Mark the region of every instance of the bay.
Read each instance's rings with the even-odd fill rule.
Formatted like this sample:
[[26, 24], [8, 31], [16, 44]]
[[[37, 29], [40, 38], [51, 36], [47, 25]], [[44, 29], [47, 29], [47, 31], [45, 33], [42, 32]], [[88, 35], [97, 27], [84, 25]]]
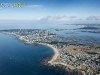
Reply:
[[56, 70], [52, 68], [53, 69], [46, 67], [44, 67], [40, 65], [40, 59], [43, 57], [50, 56], [54, 54], [53, 50], [47, 46], [46, 46], [39, 44], [37, 47], [32, 44], [26, 45], [28, 44], [25, 44], [21, 41], [17, 40], [17, 38], [16, 37], [12, 35], [8, 35], [0, 33], [0, 75], [65, 75], [64, 73], [60, 71], [56, 71]]

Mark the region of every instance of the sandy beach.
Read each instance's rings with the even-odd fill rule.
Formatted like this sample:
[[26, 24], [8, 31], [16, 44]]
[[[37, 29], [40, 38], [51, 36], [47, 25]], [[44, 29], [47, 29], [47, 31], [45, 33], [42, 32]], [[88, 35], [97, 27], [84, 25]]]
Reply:
[[[64, 63], [59, 63], [61, 62], [56, 61], [58, 56], [60, 55], [59, 51], [56, 49], [58, 48], [56, 48], [52, 45], [44, 43], [38, 43], [46, 46], [47, 46], [51, 48], [52, 48], [52, 49], [54, 52], [54, 54], [52, 58], [50, 58], [52, 59], [47, 62], [51, 65], [62, 65], [67, 67], [68, 68], [73, 69], [71, 70], [75, 69], [75, 67]], [[19, 36], [20, 40], [22, 40], [21, 36], [20, 38]], [[26, 40], [25, 41], [27, 44]], [[70, 49], [69, 48], [69, 50], [70, 50]]]
[[55, 54], [54, 55], [50, 61], [48, 62], [50, 63], [54, 63], [57, 58], [59, 55], [59, 51], [56, 49], [58, 48], [56, 48], [51, 45], [46, 44], [48, 45], [47, 46], [51, 47], [54, 51]]
[[59, 50], [58, 52], [57, 48], [53, 47], [53, 45], [41, 43], [42, 44], [47, 46], [53, 49], [55, 54], [53, 56], [51, 60], [49, 61], [48, 62], [48, 63], [55, 64], [56, 62], [55, 61], [59, 55]]
[[64, 66], [66, 66], [71, 69], [75, 69], [75, 67], [67, 64], [58, 62], [56, 61], [58, 56], [59, 56], [59, 50], [58, 52], [57, 48], [53, 47], [53, 45], [47, 44], [42, 43], [42, 44], [47, 46], [53, 49], [55, 54], [53, 56], [51, 60], [47, 62], [51, 64], [51, 65], [60, 64]]

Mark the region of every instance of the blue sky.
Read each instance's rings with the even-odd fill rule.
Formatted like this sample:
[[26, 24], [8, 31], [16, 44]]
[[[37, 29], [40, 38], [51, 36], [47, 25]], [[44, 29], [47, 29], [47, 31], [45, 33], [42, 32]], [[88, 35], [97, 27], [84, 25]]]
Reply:
[[8, 3], [23, 2], [27, 3], [27, 6], [19, 7], [2, 7], [1, 6], [2, 10], [0, 10], [0, 21], [1, 19], [0, 23], [4, 21], [1, 20], [5, 20], [5, 21], [9, 20], [13, 21], [11, 20], [26, 20], [30, 21], [30, 20], [35, 22], [35, 24], [40, 23], [44, 23], [46, 22], [47, 24], [52, 22], [53, 23], [61, 24], [62, 23], [100, 23], [100, 0], [15, 0], [17, 1], [13, 0], [8, 0], [10, 1], [4, 0], [0, 0], [0, 3]]

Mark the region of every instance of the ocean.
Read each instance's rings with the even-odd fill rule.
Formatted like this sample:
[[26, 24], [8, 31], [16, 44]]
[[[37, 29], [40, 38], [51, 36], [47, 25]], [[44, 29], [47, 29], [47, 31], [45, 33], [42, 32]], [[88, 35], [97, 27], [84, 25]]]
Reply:
[[52, 49], [50, 47], [39, 44], [38, 46], [34, 46], [33, 44], [29, 44], [29, 45], [24, 43], [21, 41], [17, 40], [17, 38], [16, 37], [12, 35], [8, 35], [0, 33], [0, 75], [65, 75], [65, 73], [61, 71], [58, 70], [58, 71], [52, 68], [41, 66], [40, 61], [41, 58], [44, 57], [53, 55], [54, 53]]
[[[58, 70], [58, 71], [52, 68], [41, 66], [40, 61], [41, 58], [53, 55], [54, 53], [54, 52], [50, 47], [39, 44], [38, 46], [34, 46], [33, 44], [26, 44], [23, 42], [19, 40], [13, 35], [8, 35], [0, 33], [0, 75], [68, 75], [66, 74], [62, 71]], [[79, 26], [74, 26], [72, 25], [71, 27], [64, 25], [64, 28], [68, 30], [65, 30], [57, 31], [53, 28], [49, 28], [48, 30], [57, 34], [61, 36], [63, 36], [67, 38], [65, 39], [72, 40], [74, 39], [78, 41], [74, 43], [82, 44], [80, 43], [86, 44], [90, 44], [91, 40], [92, 42], [97, 44], [97, 42], [100, 46], [100, 33], [96, 33], [82, 32], [84, 30], [80, 29], [76, 29], [81, 27]], [[97, 31], [99, 30], [94, 30]]]

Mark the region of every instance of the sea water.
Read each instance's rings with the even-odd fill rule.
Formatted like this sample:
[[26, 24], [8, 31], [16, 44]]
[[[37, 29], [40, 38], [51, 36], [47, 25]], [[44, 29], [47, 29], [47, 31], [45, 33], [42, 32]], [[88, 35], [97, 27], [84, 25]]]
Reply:
[[61, 71], [56, 71], [55, 69], [42, 66], [41, 67], [40, 60], [43, 56], [44, 57], [53, 55], [54, 53], [52, 49], [50, 47], [39, 44], [38, 46], [34, 46], [33, 44], [29, 44], [29, 45], [24, 43], [21, 41], [17, 40], [15, 36], [11, 35], [4, 34], [0, 33], [0, 75], [65, 75], [65, 73]]

